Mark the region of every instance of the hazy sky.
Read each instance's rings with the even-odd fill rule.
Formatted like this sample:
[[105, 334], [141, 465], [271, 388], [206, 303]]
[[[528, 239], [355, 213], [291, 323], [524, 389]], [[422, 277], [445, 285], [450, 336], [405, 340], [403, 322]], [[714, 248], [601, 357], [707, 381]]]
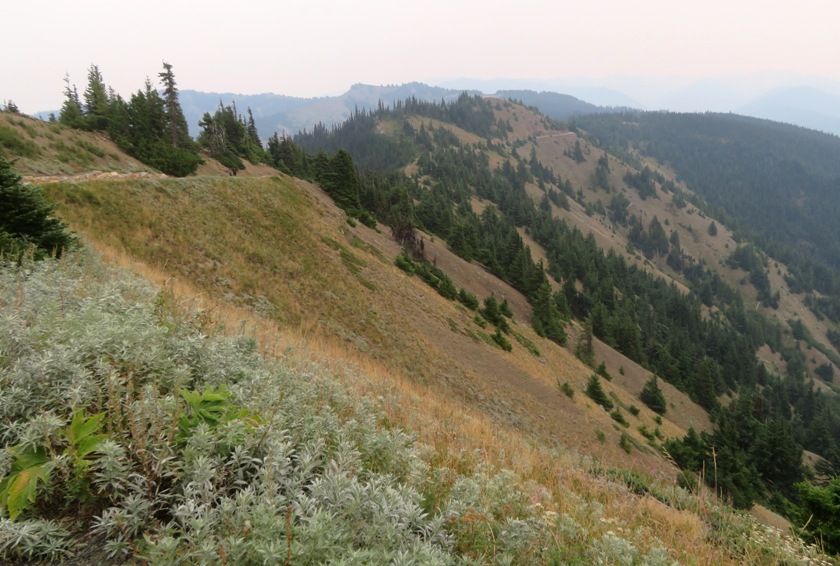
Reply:
[[147, 75], [156, 81], [163, 60], [172, 64], [179, 88], [221, 92], [253, 93], [268, 92], [307, 97], [343, 93], [352, 83], [393, 84], [415, 81], [432, 82], [460, 77], [552, 79], [609, 77], [617, 74], [692, 79], [722, 75], [752, 75], [766, 70], [840, 80], [840, 37], [836, 25], [840, 11], [836, 0], [799, 0], [795, 3], [742, 0], [709, 0], [689, 3], [676, 0], [480, 0], [427, 0], [408, 2], [389, 0], [204, 1], [180, 0], [0, 0], [4, 24], [0, 39], [0, 100], [12, 99], [26, 113], [61, 107], [65, 72], [83, 92], [90, 63], [98, 64], [107, 84], [126, 97], [141, 87]]

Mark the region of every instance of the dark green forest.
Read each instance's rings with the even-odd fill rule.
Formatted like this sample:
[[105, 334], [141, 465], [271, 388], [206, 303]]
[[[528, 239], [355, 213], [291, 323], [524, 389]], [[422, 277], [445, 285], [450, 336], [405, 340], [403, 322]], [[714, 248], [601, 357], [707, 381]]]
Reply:
[[[824, 456], [820, 471], [831, 475], [839, 459], [840, 409], [835, 398], [816, 391], [807, 370], [804, 353], [783, 341], [784, 328], [744, 306], [739, 294], [722, 282], [711, 268], [682, 255], [678, 240], [668, 239], [655, 217], [646, 227], [633, 215], [617, 218], [628, 225], [646, 255], [661, 255], [684, 276], [695, 292], [686, 296], [671, 284], [627, 263], [621, 256], [601, 250], [592, 238], [552, 216], [552, 206], [562, 207], [578, 190], [532, 156], [525, 157], [502, 145], [508, 129], [492, 115], [495, 102], [465, 95], [453, 104], [408, 102], [370, 112], [357, 112], [347, 123], [330, 129], [319, 127], [279, 143], [287, 147], [283, 158], [277, 151], [276, 166], [310, 177], [320, 154], [345, 148], [358, 167], [360, 204], [399, 237], [418, 228], [446, 240], [451, 250], [465, 259], [477, 262], [524, 293], [534, 308], [535, 330], [565, 343], [563, 327], [573, 318], [592, 330], [594, 335], [682, 390], [710, 412], [716, 430], [669, 442], [668, 448], [684, 469], [698, 471], [718, 465], [717, 487], [742, 508], [758, 500], [799, 521], [799, 486], [808, 475], [800, 462], [804, 448]], [[787, 375], [770, 374], [755, 356], [764, 343], [782, 354], [788, 365]], [[464, 145], [450, 131], [424, 119], [444, 120], [485, 138], [479, 145]], [[548, 264], [535, 263], [515, 228], [523, 228], [547, 250]], [[633, 187], [654, 187], [653, 173], [643, 168], [624, 180]], [[525, 182], [536, 182], [544, 191], [542, 202], [536, 202], [524, 192]], [[402, 126], [392, 135], [377, 134], [376, 125], [383, 120], [395, 121]], [[469, 206], [472, 194], [494, 203], [479, 215]], [[664, 413], [668, 406], [650, 386], [646, 401]], [[490, 151], [510, 159], [495, 170], [489, 166]], [[411, 160], [418, 164], [418, 173], [410, 177], [400, 172]], [[732, 258], [750, 268], [749, 247]], [[548, 276], [560, 283], [559, 293], [546, 292]], [[718, 400], [726, 392], [738, 401], [722, 407]], [[703, 305], [717, 307], [713, 316], [703, 316]], [[627, 207], [618, 201], [611, 209], [616, 215]], [[420, 126], [412, 125], [410, 117], [421, 117]]]
[[574, 126], [588, 132], [597, 143], [621, 154], [635, 149], [671, 166], [682, 180], [703, 200], [696, 203], [735, 230], [739, 237], [753, 242], [771, 256], [784, 262], [792, 271], [788, 281], [793, 292], [817, 292], [812, 300], [813, 310], [840, 323], [840, 243], [835, 230], [840, 221], [840, 137], [794, 126], [730, 114], [686, 114], [651, 112], [626, 112], [583, 116], [575, 119]]

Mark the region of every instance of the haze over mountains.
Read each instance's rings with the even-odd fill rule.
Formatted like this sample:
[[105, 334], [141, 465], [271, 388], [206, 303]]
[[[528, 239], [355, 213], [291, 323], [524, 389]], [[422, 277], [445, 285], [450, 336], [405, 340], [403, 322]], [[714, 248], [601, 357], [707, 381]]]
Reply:
[[[733, 518], [722, 523], [692, 498], [711, 488], [736, 506], [764, 515], [763, 503], [790, 518], [800, 536], [811, 521], [803, 478], [821, 491], [840, 463], [840, 399], [834, 378], [840, 359], [840, 252], [831, 228], [837, 225], [838, 137], [732, 114], [612, 113], [566, 94], [499, 90], [491, 98], [448, 91], [415, 83], [406, 87], [354, 86], [348, 96], [303, 100], [269, 95], [236, 98], [233, 110], [213, 95], [198, 143], [173, 141], [153, 128], [157, 93], [138, 94], [125, 109], [116, 101], [101, 125], [94, 103], [51, 124], [3, 111], [0, 143], [31, 182], [44, 183], [47, 197], [59, 203], [62, 216], [92, 241], [117, 250], [188, 290], [248, 311], [292, 332], [316, 336], [332, 363], [345, 354], [380, 368], [392, 391], [381, 397], [402, 422], [419, 428], [445, 462], [467, 444], [445, 444], [452, 428], [449, 417], [425, 419], [407, 413], [407, 397], [393, 398], [394, 384], [411, 383], [425, 410], [437, 397], [452, 401], [445, 414], [473, 412], [515, 440], [545, 452], [510, 458], [535, 470], [532, 478], [552, 499], [524, 497], [525, 507], [498, 505], [519, 522], [550, 506], [550, 519], [533, 523], [545, 544], [488, 517], [492, 542], [472, 541], [476, 504], [453, 499], [424, 479], [419, 497], [427, 517], [461, 517], [441, 523], [464, 556], [508, 555], [511, 563], [555, 563], [584, 557], [584, 563], [718, 563], [744, 564], [795, 563], [757, 537], [748, 543]], [[273, 503], [271, 541], [286, 528], [287, 557], [325, 549], [317, 536], [308, 537], [306, 512]], [[262, 143], [251, 114], [275, 123], [330, 113], [351, 115], [342, 125]], [[120, 144], [155, 167], [169, 167], [180, 179], [151, 176], [120, 158]], [[578, 478], [619, 478], [615, 488], [586, 490], [573, 501]], [[185, 557], [206, 533], [178, 531], [179, 550]], [[576, 468], [557, 458], [569, 448], [585, 454], [590, 464]], [[592, 499], [643, 515], [592, 512]], [[382, 91], [405, 89], [409, 98], [387, 107]], [[547, 118], [534, 105], [556, 118], [583, 114], [565, 126]], [[219, 537], [227, 536], [227, 508], [220, 507]], [[377, 529], [382, 522], [352, 518], [350, 532], [363, 523]], [[669, 533], [677, 513], [692, 523]], [[446, 467], [474, 476], [473, 469], [454, 462]], [[358, 543], [334, 544], [337, 555]], [[714, 467], [703, 485], [695, 475]], [[725, 531], [723, 543], [706, 535]], [[517, 493], [509, 482], [498, 493]], [[109, 536], [125, 536], [117, 524]], [[819, 552], [800, 548], [797, 557]]]
[[548, 92], [567, 96], [553, 117], [564, 120], [574, 115], [617, 108], [682, 112], [728, 112], [793, 124], [840, 136], [840, 84], [831, 81], [771, 75], [758, 75], [745, 78], [710, 78], [689, 82], [676, 78], [669, 79], [620, 76], [603, 79], [559, 79], [555, 81], [499, 78], [489, 80], [467, 78], [433, 81], [438, 87], [418, 82], [383, 86], [356, 84], [340, 95], [309, 98], [295, 97], [272, 93], [254, 94], [212, 93], [195, 90], [182, 90], [180, 98], [193, 136], [199, 131], [198, 123], [205, 112], [213, 113], [219, 105], [235, 103], [243, 113], [250, 107], [261, 135], [266, 138], [276, 131], [282, 134], [293, 135], [302, 130], [310, 130], [319, 122], [329, 126], [343, 122], [356, 110], [375, 108], [381, 101], [385, 106], [412, 96], [423, 101], [453, 100], [463, 91], [519, 98], [518, 91]]

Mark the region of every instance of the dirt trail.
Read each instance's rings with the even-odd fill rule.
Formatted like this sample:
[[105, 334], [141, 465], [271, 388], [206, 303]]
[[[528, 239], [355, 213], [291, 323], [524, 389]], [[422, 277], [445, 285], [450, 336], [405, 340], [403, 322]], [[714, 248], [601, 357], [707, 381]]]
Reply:
[[25, 184], [37, 184], [39, 185], [58, 182], [76, 182], [92, 180], [99, 180], [136, 179], [140, 178], [147, 179], [158, 179], [167, 178], [168, 176], [162, 173], [141, 171], [142, 172], [121, 173], [114, 171], [107, 172], [99, 171], [93, 171], [74, 175], [52, 176], [23, 176], [21, 181]]

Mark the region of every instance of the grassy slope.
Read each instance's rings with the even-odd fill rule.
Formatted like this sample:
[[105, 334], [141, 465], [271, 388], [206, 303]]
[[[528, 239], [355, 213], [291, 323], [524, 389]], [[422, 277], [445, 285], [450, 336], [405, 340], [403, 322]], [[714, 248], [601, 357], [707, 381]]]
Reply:
[[[517, 344], [512, 356], [463, 334], [480, 332], [469, 313], [439, 298], [420, 282], [399, 272], [376, 244], [378, 235], [362, 227], [350, 229], [336, 209], [314, 187], [286, 178], [247, 179], [209, 178], [180, 180], [59, 183], [47, 186], [49, 197], [62, 201], [62, 215], [93, 244], [139, 270], [182, 296], [203, 301], [212, 319], [235, 332], [244, 325], [256, 329], [264, 349], [302, 364], [327, 361], [357, 392], [378, 397], [391, 423], [412, 430], [429, 449], [431, 464], [470, 474], [484, 463], [512, 469], [549, 490], [535, 500], [573, 518], [582, 529], [580, 547], [598, 543], [616, 528], [642, 551], [665, 545], [679, 562], [720, 563], [758, 563], [766, 549], [744, 539], [735, 550], [710, 537], [712, 521], [719, 522], [721, 510], [705, 497], [690, 498], [687, 505], [669, 506], [650, 496], [640, 497], [577, 451], [557, 450], [562, 443], [596, 456], [602, 463], [640, 469], [659, 469], [657, 476], [668, 474], [662, 460], [645, 450], [640, 439], [630, 457], [618, 448], [619, 427], [580, 393], [588, 373], [565, 351], [540, 340], [519, 324], [514, 329], [538, 343], [545, 359], [539, 361]], [[754, 528], [724, 511], [726, 544]], [[572, 401], [561, 395], [553, 384], [557, 378], [572, 383], [578, 392]], [[639, 421], [627, 414], [633, 425], [628, 434], [642, 421], [653, 429], [652, 416], [644, 408]], [[629, 405], [635, 399], [620, 388], [607, 386]], [[642, 473], [642, 484], [656, 489], [663, 484]], [[667, 420], [662, 430], [671, 435], [682, 431]], [[594, 430], [604, 431], [607, 441], [598, 443]]]
[[[708, 234], [707, 229], [712, 219], [690, 204], [681, 210], [673, 204], [673, 195], [666, 193], [657, 185], [657, 197], [641, 199], [636, 190], [627, 186], [623, 180], [625, 173], [635, 171], [616, 157], [609, 155], [610, 172], [609, 181], [612, 187], [623, 194], [631, 203], [629, 213], [638, 215], [646, 224], [656, 215], [670, 236], [672, 230], [679, 234], [680, 244], [685, 254], [717, 270], [724, 281], [744, 294], [746, 304], [756, 305], [756, 309], [778, 321], [791, 345], [793, 340], [788, 327], [788, 320], [800, 319], [819, 343], [839, 354], [827, 339], [828, 322], [818, 319], [804, 304], [804, 295], [791, 294], [784, 277], [787, 267], [771, 258], [768, 273], [772, 289], [781, 291], [780, 306], [776, 310], [757, 304], [755, 289], [747, 281], [745, 272], [729, 268], [725, 261], [738, 245], [727, 228], [717, 221], [718, 233], [713, 237]], [[514, 150], [527, 159], [533, 148], [540, 162], [562, 178], [570, 180], [575, 190], [582, 190], [584, 202], [594, 204], [599, 200], [606, 208], [611, 195], [593, 186], [596, 162], [603, 152], [575, 133], [556, 129], [539, 114], [515, 104], [499, 101], [496, 105], [496, 118], [510, 123], [512, 130], [504, 140], [498, 140], [508, 153]], [[647, 260], [638, 252], [627, 253], [628, 228], [615, 225], [607, 217], [596, 214], [588, 216], [580, 203], [570, 199], [571, 210], [566, 211], [552, 205], [555, 214], [585, 234], [591, 233], [602, 248], [611, 249], [632, 264], [636, 264], [654, 274], [672, 280], [679, 286], [685, 288], [684, 281], [666, 265], [664, 257]], [[647, 158], [646, 163], [687, 193], [691, 192], [670, 169]], [[811, 371], [830, 360], [818, 350], [808, 348], [808, 366]], [[579, 164], [563, 153], [579, 141], [587, 161]], [[473, 145], [482, 140], [456, 127], [443, 125], [456, 134], [463, 144]], [[500, 167], [508, 156], [491, 151], [490, 160], [491, 167]], [[765, 349], [758, 353], [770, 368], [776, 363], [778, 357]], [[535, 184], [527, 184], [526, 189], [537, 202], [543, 193]], [[815, 387], [827, 391], [833, 391], [835, 387], [815, 379]], [[543, 253], [536, 248], [532, 254], [537, 259]], [[394, 129], [386, 126], [380, 129], [387, 132]], [[412, 125], [419, 127], [420, 120], [414, 120]], [[406, 173], [413, 173], [410, 165]], [[531, 242], [532, 249], [539, 247]], [[437, 127], [441, 124], [431, 121]]]
[[[344, 371], [360, 393], [380, 395], [393, 422], [412, 430], [433, 448], [432, 463], [468, 472], [482, 461], [513, 469], [551, 489], [551, 506], [570, 514], [588, 529], [587, 537], [597, 537], [613, 524], [623, 525], [633, 543], [645, 549], [658, 541], [672, 549], [672, 556], [682, 561], [728, 562], [729, 551], [707, 537], [712, 513], [719, 512], [699, 500], [692, 509], [678, 511], [649, 498], [642, 500], [597, 474], [573, 452], [556, 452], [556, 447], [567, 446], [598, 457], [604, 463], [630, 468], [659, 470], [656, 475], [667, 478], [673, 470], [651, 452], [647, 454], [635, 427], [642, 422], [652, 428], [652, 415], [643, 408], [640, 422], [628, 415], [637, 444], [630, 457], [617, 447], [621, 429], [581, 394], [588, 371], [566, 352], [534, 336], [529, 329], [517, 324], [514, 329], [539, 345], [543, 359], [536, 359], [514, 342], [514, 353], [506, 355], [486, 342], [469, 312], [439, 298], [426, 286], [391, 267], [396, 250], [388, 238], [361, 227], [351, 229], [318, 189], [291, 179], [194, 178], [181, 180], [128, 180], [54, 184], [47, 187], [50, 197], [63, 202], [62, 215], [102, 251], [190, 297], [202, 299], [219, 322], [236, 329], [244, 322], [261, 333], [265, 350], [304, 360], [311, 356], [344, 367], [347, 361], [363, 370]], [[498, 289], [491, 277], [451, 256], [438, 246], [457, 285], [471, 286], [485, 280], [485, 289]], [[642, 380], [629, 376], [614, 383], [615, 394], [629, 406]], [[630, 362], [605, 351], [604, 356], [614, 376], [618, 366], [635, 369]], [[571, 383], [578, 393], [571, 402], [556, 390], [557, 379]], [[669, 436], [682, 434], [686, 424], [666, 421], [662, 430]], [[604, 505], [601, 518], [587, 512], [587, 501]], [[672, 391], [668, 398], [678, 404], [691, 402]], [[594, 430], [605, 432], [606, 442], [598, 442]]]
[[148, 172], [152, 170], [136, 160], [128, 156], [104, 135], [71, 130], [56, 123], [49, 123], [23, 116], [0, 112], [0, 150], [9, 158], [15, 160], [14, 167], [19, 174], [26, 176], [45, 176], [72, 175], [91, 171]]

